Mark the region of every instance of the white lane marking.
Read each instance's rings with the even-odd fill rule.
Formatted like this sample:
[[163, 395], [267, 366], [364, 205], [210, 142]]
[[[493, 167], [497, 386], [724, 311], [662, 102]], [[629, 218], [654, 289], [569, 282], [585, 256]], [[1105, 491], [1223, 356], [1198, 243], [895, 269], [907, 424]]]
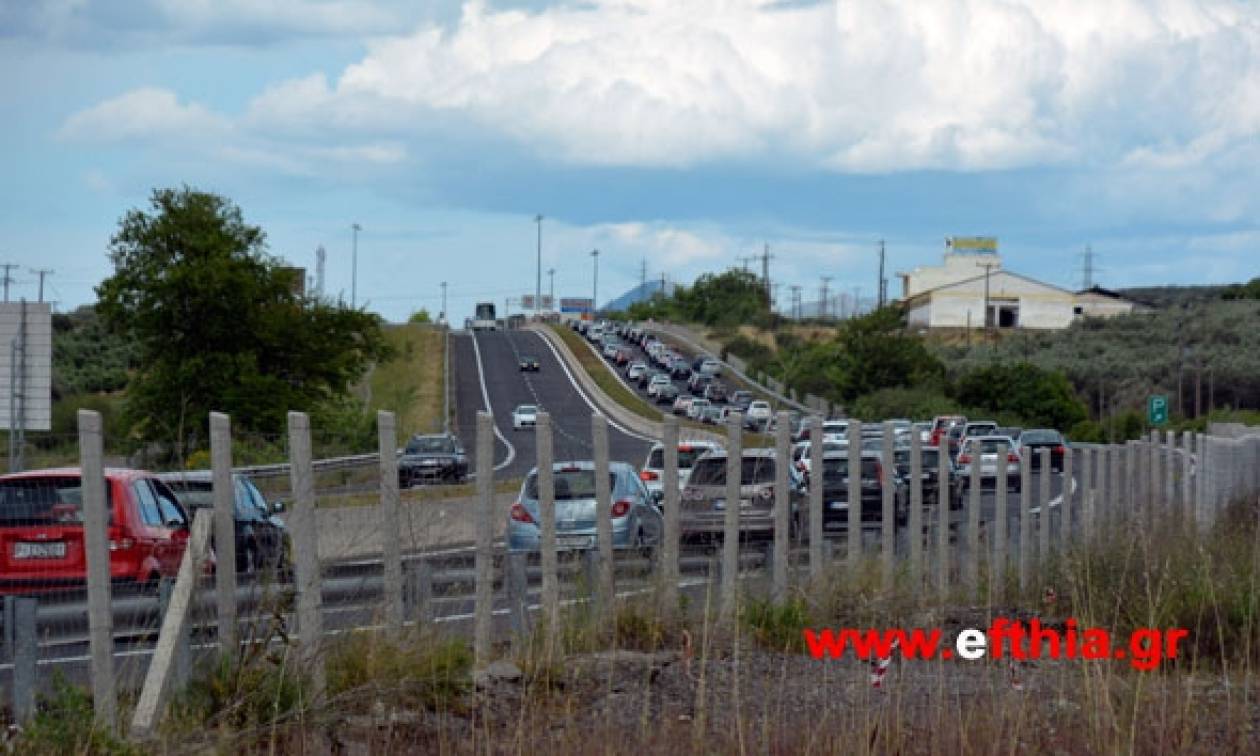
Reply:
[[564, 360], [549, 339], [540, 333], [530, 331], [550, 349], [571, 385], [578, 394], [592, 411], [606, 415], [609, 425], [626, 435], [650, 443], [656, 443], [659, 439], [637, 433], [626, 428], [619, 424], [605, 413], [601, 413], [599, 409], [583, 390], [573, 376]]
[[[484, 376], [484, 369], [475, 331], [471, 336], [474, 349], [475, 359], [477, 364], [480, 386], [486, 411], [493, 415], [493, 410]], [[505, 460], [493, 468], [496, 472], [511, 464], [515, 457], [515, 450], [513, 446], [499, 429], [497, 421], [493, 425], [495, 435], [507, 448], [508, 454]]]
[[[1061, 493], [1058, 497], [1052, 498], [1048, 505], [1049, 508], [1053, 508], [1059, 506], [1063, 500], [1063, 494]], [[1075, 478], [1074, 476], [1069, 482], [1070, 486], [1070, 494], [1068, 495], [1074, 496], [1078, 488]], [[1032, 507], [1028, 510], [1030, 514], [1040, 514], [1041, 509], [1039, 505], [1036, 507]]]

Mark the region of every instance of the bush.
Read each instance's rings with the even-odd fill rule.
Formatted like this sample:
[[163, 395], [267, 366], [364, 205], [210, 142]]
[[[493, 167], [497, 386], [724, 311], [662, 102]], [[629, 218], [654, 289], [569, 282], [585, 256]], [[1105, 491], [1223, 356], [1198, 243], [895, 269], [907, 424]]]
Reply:
[[138, 754], [139, 750], [120, 740], [107, 730], [96, 725], [92, 698], [86, 690], [67, 682], [58, 670], [53, 675], [53, 694], [49, 697], [41, 697], [34, 717], [13, 743], [9, 744], [10, 753], [37, 754]]
[[327, 666], [329, 694], [370, 703], [380, 696], [367, 698], [353, 694], [367, 688], [386, 693], [393, 704], [408, 707], [423, 707], [435, 709], [448, 705], [468, 689], [473, 658], [467, 642], [454, 638], [440, 640], [426, 635], [414, 634], [396, 642], [374, 633], [356, 633], [333, 648]]
[[1043, 369], [1026, 362], [1011, 364], [997, 364], [973, 370], [960, 377], [955, 385], [955, 398], [962, 404], [1000, 413], [1006, 412], [1023, 419], [1025, 425], [1067, 429], [1087, 418], [1087, 409], [1064, 374]]
[[784, 652], [803, 652], [805, 648], [803, 632], [811, 623], [808, 608], [804, 601], [794, 598], [779, 604], [769, 601], [752, 599], [744, 605], [742, 615], [743, 622], [758, 643], [770, 650]]
[[879, 390], [862, 396], [849, 407], [849, 414], [853, 417], [872, 420], [895, 418], [929, 419], [939, 415], [958, 414], [960, 409], [958, 404], [939, 390], [924, 387], [914, 388], [899, 387]]

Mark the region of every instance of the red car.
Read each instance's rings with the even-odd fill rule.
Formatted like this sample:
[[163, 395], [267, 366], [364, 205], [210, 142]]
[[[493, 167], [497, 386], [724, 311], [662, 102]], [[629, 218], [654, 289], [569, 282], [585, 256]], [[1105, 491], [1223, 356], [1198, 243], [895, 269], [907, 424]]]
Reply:
[[[0, 593], [29, 593], [62, 586], [83, 586], [86, 581], [86, 561], [83, 522], [81, 475], [78, 467], [24, 472], [0, 476]], [[107, 501], [111, 511], [108, 533], [111, 573], [114, 581], [152, 587], [161, 576], [176, 576], [189, 536], [190, 518], [171, 490], [151, 473], [127, 469], [106, 469], [105, 474]]]
[[942, 438], [947, 436], [952, 428], [959, 425], [965, 425], [967, 421], [966, 416], [956, 415], [943, 415], [941, 416], [936, 416], [933, 421], [929, 441], [926, 445], [940, 447], [942, 444]]

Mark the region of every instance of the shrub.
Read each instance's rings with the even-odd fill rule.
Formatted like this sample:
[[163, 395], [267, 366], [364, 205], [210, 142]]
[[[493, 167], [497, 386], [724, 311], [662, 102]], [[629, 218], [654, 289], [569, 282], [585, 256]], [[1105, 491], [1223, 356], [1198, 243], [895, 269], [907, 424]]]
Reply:
[[796, 597], [779, 604], [770, 601], [753, 599], [743, 605], [742, 620], [757, 642], [770, 650], [786, 652], [801, 652], [805, 650], [803, 632], [811, 623], [808, 608], [804, 601]]
[[63, 754], [80, 753], [124, 755], [140, 753], [134, 747], [120, 740], [107, 730], [96, 725], [92, 698], [86, 690], [67, 682], [58, 670], [53, 675], [53, 694], [48, 697], [41, 697], [35, 715], [14, 743], [9, 744], [11, 753], [38, 754]]
[[397, 705], [435, 709], [449, 704], [468, 689], [473, 659], [468, 643], [458, 638], [440, 639], [424, 634], [412, 634], [394, 642], [377, 633], [355, 633], [333, 648], [327, 664], [328, 692], [353, 701], [355, 692], [365, 689], [387, 692], [391, 701]]

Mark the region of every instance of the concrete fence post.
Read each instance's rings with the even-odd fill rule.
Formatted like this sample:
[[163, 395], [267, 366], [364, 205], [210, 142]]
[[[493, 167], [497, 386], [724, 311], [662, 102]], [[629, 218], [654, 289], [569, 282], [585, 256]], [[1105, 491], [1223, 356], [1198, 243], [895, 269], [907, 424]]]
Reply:
[[1050, 551], [1051, 521], [1051, 485], [1052, 481], [1051, 452], [1049, 448], [1042, 448], [1039, 452], [1040, 466], [1038, 503], [1039, 507], [1038, 528], [1038, 555], [1037, 559], [1038, 569], [1043, 574], [1048, 565]]
[[553, 432], [550, 412], [541, 412], [537, 415], [535, 432], [537, 461], [537, 484], [539, 500], [539, 513], [541, 580], [541, 601], [543, 622], [549, 635], [557, 631], [559, 620], [560, 596], [558, 569], [557, 534], [554, 476]]
[[112, 586], [107, 528], [110, 518], [107, 502], [103, 463], [103, 433], [101, 415], [96, 411], [78, 410], [83, 522], [87, 568], [87, 600], [92, 687], [95, 717], [98, 724], [112, 731], [117, 726], [117, 704], [114, 670]]
[[1026, 592], [1029, 586], [1031, 567], [1031, 527], [1033, 491], [1031, 481], [1031, 454], [1022, 454], [1021, 459], [1020, 477], [1021, 481], [1020, 492], [1019, 547], [1018, 581], [1021, 594]]
[[1095, 494], [1094, 487], [1095, 476], [1093, 467], [1096, 457], [1095, 450], [1091, 447], [1082, 447], [1080, 451], [1080, 487], [1081, 495], [1076, 528], [1073, 535], [1074, 539], [1079, 542], [1084, 542], [1088, 538], [1089, 528], [1092, 523], [1092, 515], [1093, 499]]
[[[177, 687], [187, 682], [191, 669], [191, 645], [188, 624], [186, 622], [176, 643], [177, 649], [174, 657], [172, 673], [172, 685]], [[163, 622], [169, 610], [176, 586], [175, 578], [164, 577], [160, 579], [158, 588], [159, 616]]]
[[[736, 610], [739, 548], [742, 452], [742, 414], [732, 411], [728, 424], [728, 430], [723, 544], [719, 598], [721, 616], [725, 619], [734, 619]], [[819, 463], [812, 460], [811, 465]]]
[[479, 668], [486, 666], [490, 661], [493, 614], [493, 551], [494, 457], [495, 439], [493, 414], [481, 410], [477, 416], [476, 449], [476, 466], [477, 498], [474, 539], [475, 547], [474, 650], [475, 665]]
[[[861, 475], [861, 449], [862, 423], [858, 420], [854, 419], [849, 421], [847, 459], [848, 469], [847, 492], [847, 565], [852, 572], [857, 570], [862, 555], [862, 519], [863, 509]], [[821, 457], [821, 441], [814, 448]], [[817, 482], [821, 489], [822, 482], [820, 475]], [[821, 503], [821, 491], [818, 496]], [[821, 438], [821, 427], [818, 434]]]
[[309, 418], [304, 412], [288, 412], [288, 421], [291, 487], [293, 498], [293, 506], [289, 519], [294, 565], [299, 639], [299, 661], [310, 676], [313, 696], [317, 700], [322, 699], [325, 687], [325, 675], [323, 661], [318, 654], [323, 636], [321, 583], [316, 526], [315, 497]]
[[821, 574], [824, 562], [823, 547], [824, 532], [823, 523], [823, 496], [824, 480], [823, 461], [824, 451], [822, 425], [822, 419], [817, 416], [810, 419], [809, 431], [810, 449], [810, 462], [808, 488], [808, 511], [806, 521], [808, 525], [809, 553], [809, 573], [812, 579]]
[[937, 589], [942, 600], [947, 599], [950, 580], [950, 521], [952, 490], [951, 466], [947, 441], [943, 434], [937, 446], [938, 451], [937, 486], [938, 493], [937, 512]]
[[610, 481], [609, 441], [607, 417], [595, 413], [592, 417], [592, 433], [595, 469], [597, 543], [599, 560], [598, 583], [596, 594], [597, 602], [601, 612], [611, 608], [614, 597], [614, 561], [613, 536], [611, 520], [612, 496]]
[[385, 624], [389, 633], [396, 637], [401, 634], [403, 626], [403, 586], [400, 538], [401, 526], [396, 421], [394, 412], [377, 411], [379, 466], [379, 531], [381, 536], [383, 567], [383, 595]]
[[979, 562], [979, 532], [980, 526], [983, 479], [981, 475], [981, 455], [977, 444], [969, 462], [968, 489], [968, 497], [966, 505], [966, 528], [964, 574], [964, 581], [972, 596], [978, 588]]
[[664, 542], [660, 551], [662, 560], [661, 573], [663, 584], [662, 601], [664, 610], [671, 614], [678, 610], [680, 570], [679, 556], [681, 536], [680, 509], [681, 505], [678, 450], [679, 440], [679, 425], [676, 417], [669, 415], [664, 418], [663, 428], [664, 464], [662, 485], [664, 492], [663, 504]]
[[1073, 447], [1065, 446], [1063, 463], [1062, 482], [1063, 491], [1057, 547], [1062, 552], [1072, 537], [1074, 521], [1079, 519], [1079, 513], [1075, 504], [1075, 498], [1078, 487], [1075, 482], [1074, 471], [1075, 460]]
[[15, 622], [14, 615], [16, 608], [17, 596], [9, 595], [3, 597], [3, 647], [0, 651], [0, 662], [11, 663], [13, 658], [15, 638], [14, 633]]
[[14, 643], [13, 652], [12, 687], [13, 695], [11, 704], [12, 720], [20, 725], [26, 723], [35, 712], [35, 692], [37, 663], [39, 654], [37, 626], [37, 609], [38, 603], [36, 597], [22, 597], [5, 597], [14, 601], [13, 620], [14, 624], [13, 635]]
[[505, 557], [505, 574], [503, 583], [504, 591], [506, 595], [513, 638], [518, 643], [525, 639], [530, 630], [528, 608], [527, 554], [522, 551], [508, 551]]
[[1184, 431], [1182, 435], [1182, 453], [1180, 463], [1181, 478], [1180, 511], [1183, 525], [1194, 524], [1194, 471], [1195, 435], [1190, 431]]
[[995, 482], [995, 508], [993, 524], [990, 530], [992, 541], [990, 549], [992, 560], [990, 567], [990, 584], [999, 586], [999, 595], [1004, 595], [1006, 582], [1008, 525], [1008, 497], [1009, 477], [1007, 471], [1008, 460], [1004, 457], [1014, 450], [1008, 447], [1002, 450], [997, 468], [999, 472]]
[[1123, 478], [1122, 470], [1124, 447], [1111, 444], [1108, 448], [1108, 454], [1110, 469], [1108, 484], [1108, 497], [1105, 515], [1108, 523], [1113, 524], [1117, 522], [1123, 510]]
[[1157, 517], [1162, 513], [1163, 479], [1163, 474], [1161, 454], [1160, 432], [1152, 429], [1148, 443], [1148, 468], [1147, 483], [1149, 507], [1152, 515], [1151, 522], [1155, 522]]
[[[784, 410], [777, 413], [775, 433], [774, 506], [774, 519], [773, 550], [771, 554], [772, 601], [782, 603], [788, 596], [788, 566], [791, 495], [789, 488], [790, 444], [790, 414]], [[819, 473], [823, 472], [820, 459]]]
[[235, 493], [232, 475], [232, 455], [230, 419], [228, 415], [212, 411], [209, 416], [212, 472], [212, 491], [214, 510], [214, 541], [218, 567], [215, 572], [218, 643], [221, 650], [231, 653], [236, 649], [238, 632], [236, 597], [237, 597], [235, 503]]
[[423, 627], [432, 622], [435, 617], [433, 601], [433, 569], [427, 559], [423, 558], [409, 562], [404, 569], [404, 614]]
[[1205, 434], [1199, 432], [1196, 443], [1197, 455], [1194, 512], [1194, 521], [1198, 527], [1206, 524], [1208, 516], [1209, 475], [1210, 459], [1209, 437]]
[[1170, 430], [1165, 433], [1165, 479], [1164, 483], [1165, 487], [1164, 498], [1166, 508], [1170, 513], [1177, 508], [1177, 488], [1176, 484], [1177, 472], [1179, 468], [1177, 450], [1177, 434]]
[[894, 430], [892, 423], [885, 422], [882, 428], [881, 461], [883, 473], [881, 484], [882, 511], [881, 522], [881, 564], [882, 584], [885, 591], [892, 590], [894, 578], [896, 521], [895, 500], [897, 473], [893, 446]]
[[908, 573], [912, 596], [918, 596], [922, 590], [923, 512], [923, 477], [922, 444], [921, 435], [916, 431], [911, 433], [910, 464], [910, 510], [908, 514], [909, 545], [908, 552]]

